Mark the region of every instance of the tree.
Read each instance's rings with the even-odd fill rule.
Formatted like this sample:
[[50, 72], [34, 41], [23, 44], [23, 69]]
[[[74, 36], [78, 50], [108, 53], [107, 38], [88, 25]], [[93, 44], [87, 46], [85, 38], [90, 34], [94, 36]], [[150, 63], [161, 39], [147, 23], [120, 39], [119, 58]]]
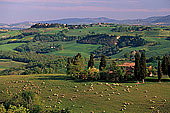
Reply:
[[88, 63], [88, 68], [93, 68], [94, 64], [94, 58], [93, 54], [91, 54], [90, 59]]
[[145, 78], [147, 74], [146, 69], [147, 65], [146, 67], [146, 61], [145, 52], [142, 52], [140, 60], [140, 77], [142, 80], [144, 84], [144, 78]]
[[165, 55], [163, 58], [162, 63], [162, 71], [164, 75], [168, 75], [168, 64], [169, 60], [168, 56]]
[[162, 77], [162, 71], [161, 66], [161, 62], [159, 60], [158, 65], [158, 82], [160, 82]]
[[106, 59], [105, 55], [102, 54], [101, 60], [100, 61], [99, 70], [101, 71], [106, 68]]
[[170, 63], [169, 61], [168, 70], [168, 75], [170, 78]]
[[79, 78], [79, 74], [84, 71], [85, 67], [84, 69], [85, 65], [84, 64], [84, 59], [79, 52], [74, 58], [69, 58], [67, 62], [67, 74], [69, 74], [73, 76], [71, 77], [75, 77]]
[[140, 55], [138, 51], [137, 51], [135, 55], [135, 68], [134, 73], [135, 77], [139, 84], [140, 76]]

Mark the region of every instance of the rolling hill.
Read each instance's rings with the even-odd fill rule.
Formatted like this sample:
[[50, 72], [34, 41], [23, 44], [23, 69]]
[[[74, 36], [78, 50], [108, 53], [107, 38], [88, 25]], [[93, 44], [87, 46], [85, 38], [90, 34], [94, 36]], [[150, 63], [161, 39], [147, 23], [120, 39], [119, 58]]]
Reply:
[[37, 23], [51, 23], [68, 24], [74, 25], [77, 24], [83, 24], [100, 23], [111, 23], [120, 24], [137, 25], [170, 25], [170, 15], [166, 15], [168, 16], [159, 16], [151, 17], [143, 19], [135, 19], [121, 20], [117, 20], [104, 17], [92, 18], [68, 18], [55, 20], [39, 21], [32, 22], [30, 21], [31, 22], [26, 21], [28, 22], [24, 22], [13, 24], [0, 24], [0, 28], [7, 29], [15, 29], [15, 30], [28, 28], [34, 24]]

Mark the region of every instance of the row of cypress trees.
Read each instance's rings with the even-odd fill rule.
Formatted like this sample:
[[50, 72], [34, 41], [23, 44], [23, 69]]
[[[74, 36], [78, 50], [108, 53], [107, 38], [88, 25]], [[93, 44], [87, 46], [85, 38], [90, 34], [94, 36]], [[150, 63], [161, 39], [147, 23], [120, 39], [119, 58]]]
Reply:
[[144, 50], [141, 54], [140, 56], [140, 54], [137, 50], [135, 57], [135, 68], [134, 73], [135, 77], [139, 84], [140, 79], [141, 80], [142, 80], [144, 84], [144, 79], [147, 75], [146, 69], [147, 65], [146, 67], [146, 59]]
[[[106, 64], [106, 56], [104, 55], [102, 55], [100, 61], [99, 69], [101, 72], [104, 68], [105, 70]], [[92, 53], [90, 56], [90, 60], [88, 62], [88, 68], [93, 68], [94, 66], [94, 57]]]
[[164, 75], [168, 75], [170, 78], [170, 59], [167, 55], [163, 56], [162, 63], [162, 65], [160, 60], [158, 63], [158, 81], [160, 82], [162, 77], [162, 73]]
[[[135, 55], [135, 68], [134, 73], [135, 77], [139, 84], [140, 79], [141, 80], [142, 80], [144, 84], [144, 80], [147, 75], [146, 68], [147, 67], [146, 64], [146, 58], [144, 50], [141, 54], [137, 51]], [[165, 55], [162, 60], [162, 65], [160, 60], [159, 62], [158, 60], [158, 70], [157, 68], [158, 76], [158, 80], [160, 83], [162, 76], [162, 74], [167, 75], [170, 77], [170, 58], [166, 55]]]

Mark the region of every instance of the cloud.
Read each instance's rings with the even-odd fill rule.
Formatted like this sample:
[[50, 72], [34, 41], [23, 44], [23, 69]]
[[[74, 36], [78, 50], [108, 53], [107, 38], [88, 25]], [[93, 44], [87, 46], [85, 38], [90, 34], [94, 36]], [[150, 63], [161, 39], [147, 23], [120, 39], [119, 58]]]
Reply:
[[58, 3], [73, 4], [77, 4], [92, 3], [111, 3], [111, 1], [107, 1], [107, 0], [106, 1], [96, 0], [0, 0], [0, 2], [4, 2], [19, 3]]
[[78, 6], [70, 7], [72, 6], [66, 7], [56, 7], [52, 6], [54, 7], [44, 6], [34, 6], [35, 9], [45, 10], [49, 10], [64, 11], [97, 11], [112, 12], [147, 12], [145, 13], [149, 12], [147, 13], [152, 12], [170, 12], [170, 8], [152, 9], [132, 9], [128, 8], [130, 9], [117, 8], [105, 7], [89, 6]]

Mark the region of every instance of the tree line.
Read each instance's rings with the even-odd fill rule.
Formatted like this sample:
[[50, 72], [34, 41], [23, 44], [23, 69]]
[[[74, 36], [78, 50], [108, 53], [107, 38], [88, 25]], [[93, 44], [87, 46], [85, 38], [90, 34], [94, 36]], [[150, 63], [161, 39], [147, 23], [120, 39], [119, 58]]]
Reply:
[[65, 71], [66, 62], [66, 58], [65, 57], [61, 57], [54, 55], [50, 55], [38, 54], [34, 52], [15, 52], [7, 51], [9, 52], [4, 51], [0, 51], [0, 59], [12, 59], [13, 61], [24, 62], [28, 64], [22, 66], [16, 67], [15, 67], [1, 71], [1, 75], [18, 75], [35, 74], [47, 74], [60, 73], [64, 73]]

